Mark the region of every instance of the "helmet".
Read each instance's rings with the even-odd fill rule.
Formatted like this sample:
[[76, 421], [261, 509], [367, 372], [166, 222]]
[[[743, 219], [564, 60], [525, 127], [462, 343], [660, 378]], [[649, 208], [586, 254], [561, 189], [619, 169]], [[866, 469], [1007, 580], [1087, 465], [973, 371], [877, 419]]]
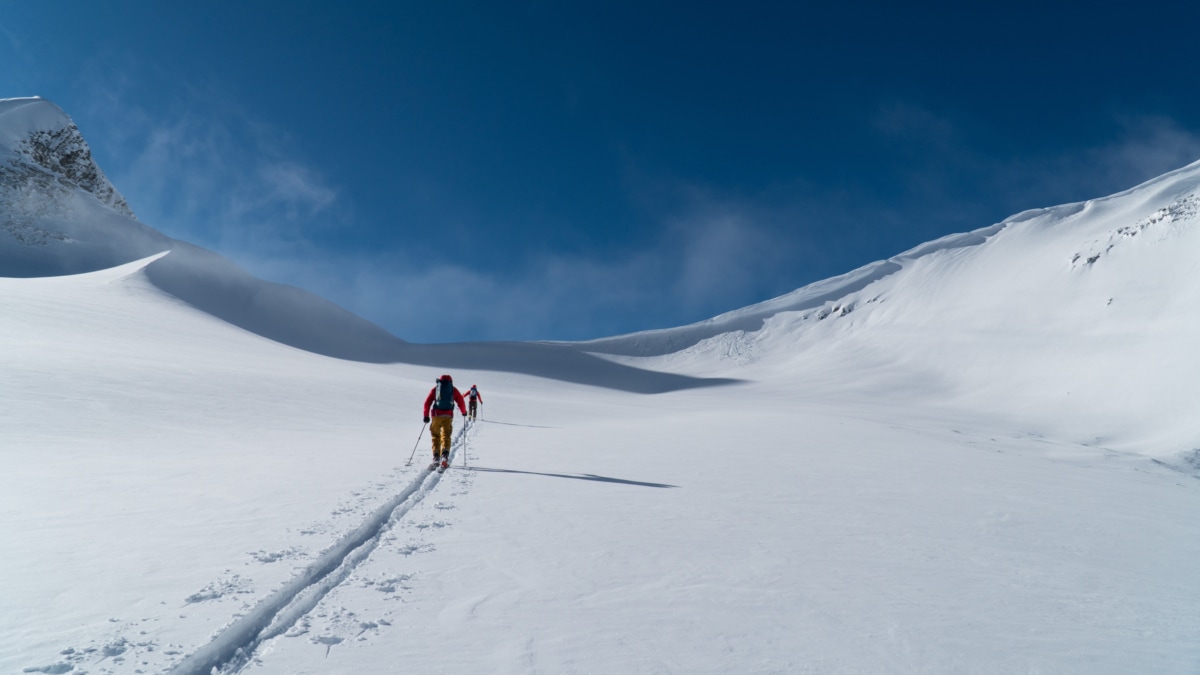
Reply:
[[448, 374], [444, 374], [438, 379], [448, 381], [452, 381], [452, 377]]

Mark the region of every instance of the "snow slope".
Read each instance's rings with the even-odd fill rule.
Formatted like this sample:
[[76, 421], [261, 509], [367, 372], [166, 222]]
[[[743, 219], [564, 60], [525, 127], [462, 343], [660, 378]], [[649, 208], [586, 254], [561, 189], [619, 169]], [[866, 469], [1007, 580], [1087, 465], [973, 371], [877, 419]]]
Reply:
[[[696, 327], [580, 345], [413, 345], [348, 324], [294, 288], [291, 304], [264, 318], [263, 284], [206, 251], [193, 251], [205, 264], [184, 271], [168, 266], [185, 245], [123, 249], [118, 262], [70, 276], [4, 274], [0, 287], [0, 672], [71, 673], [303, 673], [881, 673], [1196, 673], [1200, 668], [1200, 595], [1191, 571], [1200, 553], [1200, 475], [1189, 408], [1195, 364], [1183, 342], [1194, 335], [1195, 165], [1109, 199], [1024, 214], [987, 229], [937, 242], [843, 277]], [[419, 404], [443, 370], [484, 393], [483, 419], [469, 428], [456, 419], [455, 469], [429, 475]], [[109, 203], [73, 186], [75, 231], [136, 228]], [[53, 258], [0, 232], [0, 255], [42, 263]], [[88, 258], [64, 242], [57, 257]], [[677, 351], [649, 344], [683, 336]]]
[[[1108, 198], [1018, 214], [997, 225], [931, 242], [895, 257], [697, 325], [593, 341], [580, 346], [628, 364], [671, 370], [674, 362], [687, 364], [681, 372], [793, 379], [814, 384], [830, 395], [870, 387], [921, 393], [932, 404], [967, 412], [984, 410], [1026, 431], [1200, 465], [1200, 420], [1191, 413], [1200, 407], [1200, 358], [1192, 347], [1200, 332], [1200, 284], [1194, 272], [1200, 255], [1200, 166], [1199, 162]], [[708, 363], [701, 372], [691, 366], [698, 358]]]
[[[485, 396], [484, 417], [455, 447], [456, 468], [441, 477], [424, 475], [425, 438], [406, 467], [419, 431], [419, 405], [438, 371], [414, 366], [361, 364], [289, 349], [216, 320], [157, 290], [139, 264], [70, 278], [0, 279], [4, 386], [0, 538], [9, 554], [0, 558], [0, 672], [166, 673], [192, 655], [240, 646], [247, 638], [225, 631], [241, 615], [276, 623], [243, 673], [391, 672], [1193, 672], [1200, 663], [1200, 597], [1190, 573], [1200, 547], [1200, 480], [1138, 456], [1031, 434], [996, 421], [987, 411], [946, 416], [899, 391], [837, 395], [784, 379], [647, 396], [513, 374], [454, 371], [460, 384], [478, 383]], [[303, 610], [318, 581], [312, 610], [272, 614], [296, 595]], [[351, 561], [318, 580], [330, 551]], [[356, 533], [369, 541], [360, 554], [344, 550]]]

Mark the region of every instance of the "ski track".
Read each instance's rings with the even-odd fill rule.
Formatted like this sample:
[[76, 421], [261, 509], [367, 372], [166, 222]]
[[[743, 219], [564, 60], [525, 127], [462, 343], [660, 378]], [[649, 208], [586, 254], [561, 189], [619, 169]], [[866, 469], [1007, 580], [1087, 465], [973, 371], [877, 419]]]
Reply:
[[[209, 675], [215, 671], [227, 675], [239, 672], [249, 662], [260, 645], [285, 632], [311, 610], [332, 590], [344, 581], [356, 567], [369, 557], [381, 541], [381, 535], [404, 516], [437, 486], [444, 474], [422, 469], [420, 474], [405, 488], [385, 504], [374, 511], [360, 526], [337, 541], [296, 577], [256, 605], [251, 611], [232, 622], [208, 643], [185, 658], [169, 671], [170, 675]], [[465, 451], [464, 443], [471, 424], [463, 424], [452, 441], [450, 457], [451, 465], [460, 450]]]

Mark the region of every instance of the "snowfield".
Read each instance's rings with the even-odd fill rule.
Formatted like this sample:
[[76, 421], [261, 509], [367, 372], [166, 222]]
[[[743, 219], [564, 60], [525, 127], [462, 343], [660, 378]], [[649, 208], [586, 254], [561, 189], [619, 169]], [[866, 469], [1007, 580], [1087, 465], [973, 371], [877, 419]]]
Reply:
[[[0, 261], [23, 261], [20, 274], [0, 268], [0, 670], [4, 673], [996, 673], [1195, 673], [1200, 671], [1200, 428], [1199, 285], [1193, 272], [1200, 249], [1200, 164], [1106, 199], [1025, 213], [701, 324], [577, 344], [410, 345], [353, 316], [301, 291], [260, 282], [212, 254], [165, 238], [119, 212], [120, 194], [68, 181], [53, 194], [16, 149], [4, 175], [34, 192], [3, 192], [3, 199], [72, 206], [52, 217], [0, 211]], [[420, 404], [442, 372], [483, 393], [481, 420], [468, 426], [457, 417], [452, 469], [432, 474]], [[0, 100], [0, 146], [70, 123], [52, 104]], [[146, 237], [126, 250], [95, 244], [111, 229]], [[16, 234], [46, 232], [32, 244]]]

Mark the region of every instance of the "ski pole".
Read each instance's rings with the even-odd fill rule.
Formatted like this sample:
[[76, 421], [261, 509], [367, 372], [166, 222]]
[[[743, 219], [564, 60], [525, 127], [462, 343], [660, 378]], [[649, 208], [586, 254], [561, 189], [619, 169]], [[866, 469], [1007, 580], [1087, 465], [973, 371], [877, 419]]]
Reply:
[[406, 464], [406, 466], [411, 466], [413, 458], [418, 447], [424, 430], [427, 423], [424, 423], [418, 436], [418, 438], [414, 446], [412, 453], [410, 454], [410, 458]]

